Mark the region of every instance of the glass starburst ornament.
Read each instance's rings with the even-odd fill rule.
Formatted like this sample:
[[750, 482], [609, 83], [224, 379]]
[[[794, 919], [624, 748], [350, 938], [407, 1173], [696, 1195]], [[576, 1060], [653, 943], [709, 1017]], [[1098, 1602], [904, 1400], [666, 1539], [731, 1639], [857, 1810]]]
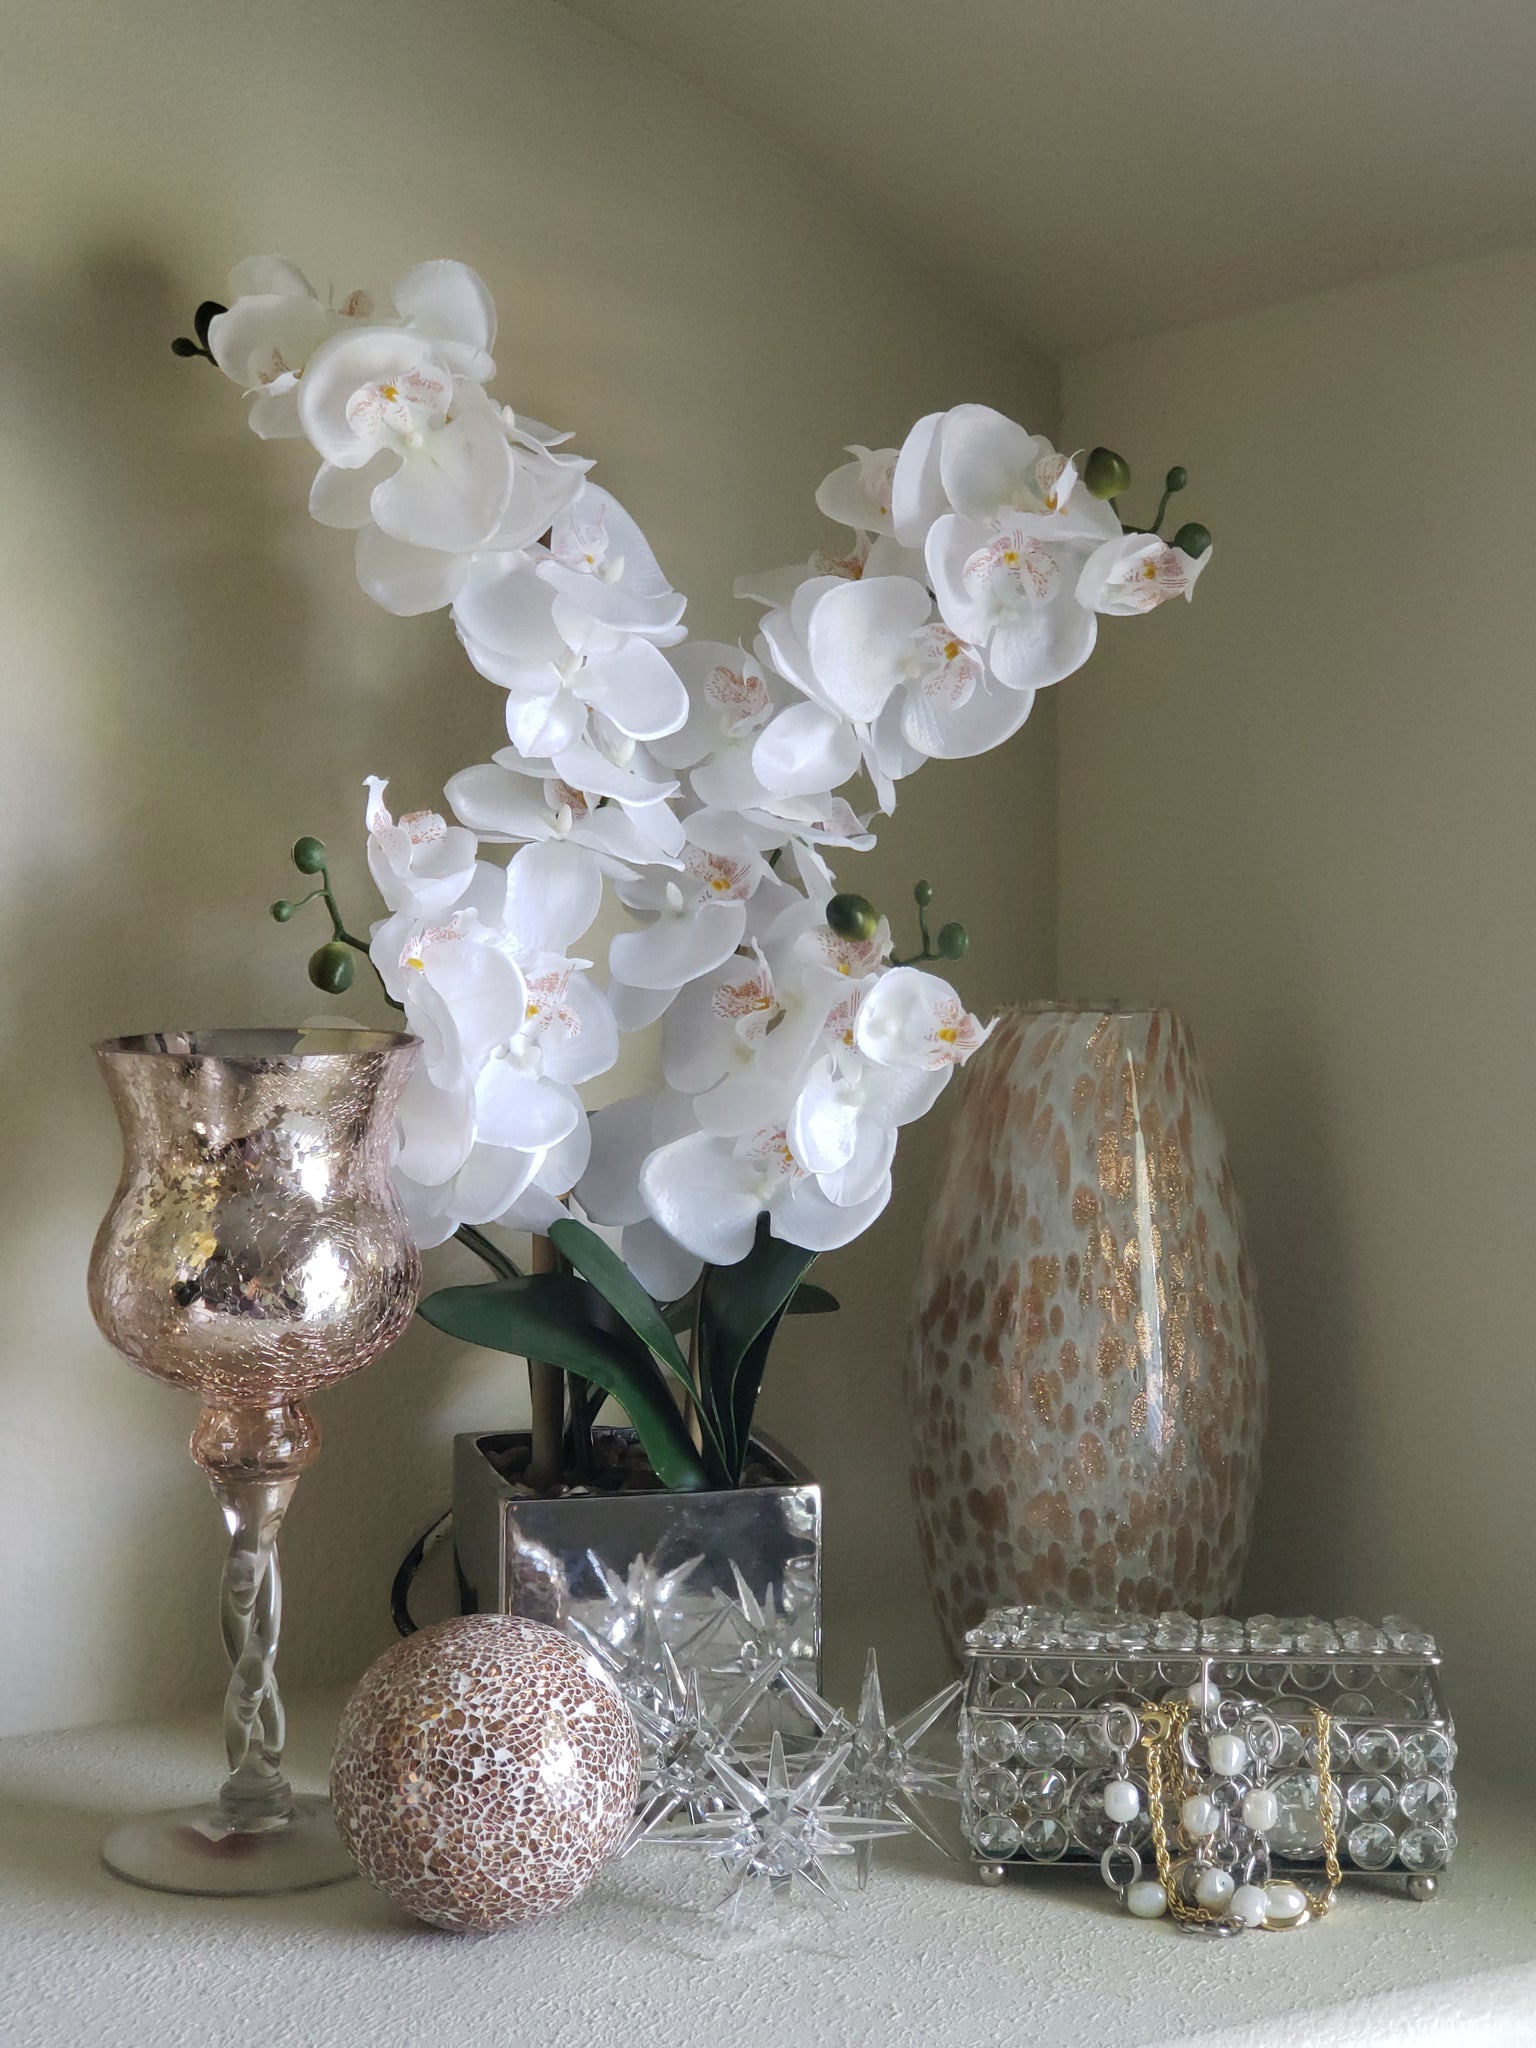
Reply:
[[648, 1839], [701, 1849], [719, 1861], [731, 1883], [724, 1904], [734, 1912], [756, 1896], [787, 1900], [801, 1894], [824, 1906], [845, 1903], [828, 1866], [834, 1859], [854, 1854], [860, 1843], [908, 1832], [908, 1820], [854, 1815], [835, 1797], [850, 1748], [845, 1744], [811, 1761], [799, 1778], [791, 1779], [780, 1732], [774, 1731], [762, 1781], [736, 1761], [716, 1753], [710, 1764], [728, 1799], [727, 1809], [692, 1825], [658, 1828]]
[[663, 1658], [669, 1647], [664, 1641], [656, 1614], [648, 1611], [641, 1616], [636, 1629], [615, 1641], [575, 1615], [567, 1617], [566, 1630], [580, 1642], [613, 1681], [633, 1713], [652, 1708], [660, 1711], [666, 1695], [667, 1679]]
[[711, 1712], [704, 1702], [700, 1671], [695, 1667], [683, 1672], [669, 1647], [662, 1645], [662, 1665], [666, 1691], [644, 1699], [629, 1698], [642, 1743], [642, 1800], [619, 1853], [624, 1853], [654, 1835], [680, 1812], [696, 1823], [728, 1803], [714, 1765], [715, 1758], [734, 1759], [733, 1742], [759, 1700], [780, 1675], [777, 1665], [766, 1666], [736, 1691], [718, 1711]]
[[[875, 1649], [869, 1649], [857, 1717], [849, 1732], [846, 1757], [837, 1789], [852, 1816], [871, 1819], [885, 1817], [898, 1820], [948, 1857], [953, 1854], [924, 1811], [921, 1802], [931, 1798], [959, 1801], [958, 1768], [919, 1753], [916, 1747], [954, 1704], [963, 1687], [956, 1681], [895, 1723], [886, 1720]], [[858, 1889], [866, 1889], [873, 1863], [874, 1837], [865, 1837], [855, 1845]]]
[[586, 1552], [588, 1563], [603, 1592], [606, 1604], [591, 1627], [617, 1648], [645, 1635], [651, 1623], [660, 1638], [675, 1644], [691, 1633], [689, 1615], [680, 1597], [698, 1566], [703, 1562], [702, 1554], [695, 1554], [669, 1570], [661, 1571], [645, 1553], [635, 1554], [622, 1581], [594, 1549]]
[[[702, 1652], [707, 1646], [712, 1652], [709, 1669], [717, 1673], [741, 1672], [751, 1674], [772, 1663], [787, 1668], [808, 1661], [814, 1654], [814, 1645], [805, 1639], [805, 1621], [787, 1587], [782, 1604], [770, 1583], [759, 1600], [735, 1560], [731, 1562], [736, 1588], [736, 1596], [718, 1595], [715, 1615], [698, 1636], [695, 1647]], [[716, 1650], [710, 1636], [723, 1640]]]

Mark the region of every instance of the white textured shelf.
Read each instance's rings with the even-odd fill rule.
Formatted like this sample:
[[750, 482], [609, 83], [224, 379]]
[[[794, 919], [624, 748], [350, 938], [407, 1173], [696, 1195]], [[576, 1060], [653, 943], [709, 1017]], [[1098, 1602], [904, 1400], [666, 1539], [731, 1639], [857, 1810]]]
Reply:
[[[1536, 1868], [1530, 1808], [1463, 1789], [1460, 1863], [1437, 1900], [1421, 1906], [1367, 1886], [1347, 1887], [1330, 1920], [1291, 1934], [1204, 1941], [1123, 1918], [1097, 1880], [1062, 1875], [985, 1890], [964, 1867], [946, 1868], [919, 1845], [899, 1844], [869, 1892], [831, 1923], [802, 1911], [733, 1938], [708, 1910], [717, 1889], [713, 1868], [691, 1851], [650, 1849], [621, 1866], [563, 1918], [496, 1938], [452, 1937], [412, 1924], [359, 1881], [284, 1900], [204, 1901], [137, 1892], [101, 1871], [96, 1850], [111, 1821], [134, 1808], [179, 1804], [210, 1791], [219, 1759], [213, 1714], [193, 1726], [117, 1728], [13, 1738], [0, 1744], [0, 2043], [11, 2048], [526, 2048], [535, 2044], [686, 2048], [963, 2048], [1041, 2043], [1053, 2048], [1156, 2048], [1156, 2043], [1359, 2047], [1536, 2042]], [[295, 1708], [291, 1757], [300, 1784], [320, 1787], [335, 1704]]]

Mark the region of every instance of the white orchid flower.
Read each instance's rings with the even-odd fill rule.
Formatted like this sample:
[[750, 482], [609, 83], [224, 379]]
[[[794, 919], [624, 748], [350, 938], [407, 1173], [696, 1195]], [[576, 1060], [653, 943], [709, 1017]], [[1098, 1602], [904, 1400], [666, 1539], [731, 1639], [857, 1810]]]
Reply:
[[408, 1085], [399, 1116], [402, 1149], [393, 1174], [411, 1232], [423, 1251], [448, 1241], [462, 1224], [476, 1225], [499, 1220], [529, 1188], [538, 1170], [541, 1155], [472, 1142], [460, 1166], [440, 1180], [418, 1179], [403, 1163], [413, 1150], [414, 1135], [422, 1123], [435, 1117], [431, 1107], [418, 1107], [418, 1100], [425, 1101], [421, 1084]]
[[478, 553], [454, 601], [453, 618], [472, 661], [481, 673], [508, 691], [507, 722], [510, 741], [525, 757], [556, 756], [588, 734], [588, 712], [600, 713], [622, 741], [648, 740], [676, 732], [688, 719], [688, 695], [682, 680], [658, 648], [639, 634], [608, 627], [573, 609], [541, 576], [548, 563], [529, 552]]
[[455, 815], [484, 841], [504, 843], [564, 840], [591, 850], [606, 873], [629, 880], [637, 869], [661, 863], [677, 865], [684, 842], [683, 825], [664, 799], [630, 805], [622, 800], [593, 798], [563, 781], [547, 763], [530, 762], [506, 748], [490, 763], [473, 766], [452, 776], [444, 792]]
[[210, 322], [207, 344], [220, 370], [253, 398], [248, 417], [252, 430], [261, 438], [297, 438], [303, 434], [298, 408], [298, 386], [308, 364], [321, 345], [335, 333], [368, 317], [373, 307], [366, 294], [354, 293], [338, 307], [321, 303], [304, 273], [282, 258], [256, 256], [236, 265], [228, 278], [229, 307]]
[[[949, 1079], [949, 1067], [920, 1071], [898, 1068], [881, 1068], [859, 1057], [849, 1058], [841, 1043], [837, 1054], [827, 1054], [814, 1065], [799, 1094], [787, 1124], [788, 1143], [799, 1164], [821, 1177], [824, 1190], [840, 1204], [867, 1198], [891, 1164], [897, 1129], [927, 1113]], [[835, 1189], [828, 1184], [830, 1176], [838, 1176]], [[845, 1029], [851, 1037], [854, 1027], [850, 1021]]]
[[1210, 555], [1210, 548], [1196, 558], [1150, 534], [1130, 532], [1106, 543], [1090, 556], [1079, 577], [1076, 593], [1079, 603], [1100, 614], [1129, 616], [1144, 613], [1175, 597], [1192, 599], [1193, 588]]
[[640, 1186], [640, 1174], [646, 1158], [660, 1146], [698, 1128], [688, 1100], [671, 1090], [663, 1087], [655, 1092], [624, 1097], [592, 1112], [590, 1162], [575, 1189], [576, 1198], [590, 1221], [601, 1226], [623, 1227], [643, 1223], [649, 1214]]
[[1034, 435], [988, 406], [962, 404], [945, 416], [938, 435], [938, 471], [948, 503], [963, 516], [1004, 527], [1022, 518], [1042, 521], [1040, 530], [1053, 539], [1084, 540], [1095, 544], [1120, 535], [1120, 522], [1113, 508], [1081, 488], [1075, 458], [1057, 451], [1046, 437]]
[[796, 953], [792, 938], [761, 944], [754, 940], [707, 976], [685, 988], [666, 1016], [663, 1032], [663, 1074], [670, 1088], [691, 1100], [694, 1120], [705, 1129], [734, 1135], [787, 1116], [821, 1048], [829, 1015], [843, 998], [844, 990], [823, 962]]
[[992, 1031], [966, 1010], [952, 987], [941, 978], [912, 967], [896, 967], [883, 974], [863, 996], [854, 1030], [857, 1051], [878, 1066], [935, 1073], [965, 1063]]
[[337, 521], [349, 488], [334, 472], [368, 470], [368, 512], [375, 526], [395, 540], [447, 552], [466, 552], [483, 546], [497, 531], [512, 495], [513, 458], [500, 413], [473, 380], [455, 377], [435, 344], [403, 329], [370, 327], [331, 338], [311, 358], [299, 388], [299, 417], [305, 434], [328, 466], [316, 484], [311, 504], [329, 505]]
[[467, 553], [416, 545], [382, 532], [372, 521], [372, 493], [389, 471], [387, 454], [355, 471], [323, 463], [311, 488], [310, 511], [318, 523], [357, 531], [356, 566], [360, 587], [385, 609], [399, 616], [416, 616], [454, 603], [476, 572], [493, 576], [509, 556], [519, 559], [580, 488], [588, 463], [580, 457], [551, 456], [536, 444], [532, 453], [509, 423], [504, 408], [501, 421], [508, 440], [513, 485], [501, 521], [482, 549]]
[[433, 342], [453, 373], [483, 384], [496, 372], [490, 352], [495, 344], [497, 317], [493, 298], [480, 276], [463, 263], [445, 260], [423, 262], [405, 273], [392, 288], [390, 296], [407, 329]]
[[858, 444], [850, 444], [845, 451], [855, 459], [830, 473], [816, 489], [815, 500], [819, 509], [830, 519], [864, 533], [886, 535], [894, 534], [891, 503], [893, 476], [898, 450], [892, 449], [873, 450]]
[[936, 519], [926, 544], [929, 569], [942, 620], [961, 638], [985, 652], [991, 674], [1006, 690], [1031, 691], [1057, 682], [1083, 665], [1093, 649], [1097, 617], [1076, 600], [1076, 585], [1086, 557], [1084, 543], [1042, 537], [1041, 520], [1023, 517], [999, 529], [953, 513]]
[[721, 965], [739, 946], [746, 930], [746, 903], [761, 883], [774, 879], [749, 829], [728, 814], [703, 812], [684, 822], [687, 838], [680, 872], [655, 871], [616, 885], [616, 893], [627, 908], [651, 919], [644, 929], [617, 934], [610, 947], [609, 962], [612, 979], [646, 991], [674, 991]]
[[376, 886], [390, 913], [408, 912], [418, 919], [431, 920], [442, 916], [460, 901], [473, 876], [477, 854], [476, 835], [462, 826], [450, 826], [438, 813], [429, 811], [405, 813], [396, 821], [384, 801], [388, 780], [376, 776], [364, 778], [368, 795], [365, 807], [369, 867]]
[[872, 769], [897, 780], [925, 758], [966, 758], [986, 752], [1016, 731], [1030, 714], [1033, 692], [1001, 690], [991, 681], [982, 652], [936, 618], [927, 586], [906, 578], [877, 578], [828, 592], [813, 608], [808, 636], [808, 650], [821, 694], [850, 719]]
[[791, 605], [798, 590], [808, 581], [828, 577], [849, 582], [867, 574], [879, 575], [922, 574], [922, 551], [911, 549], [888, 533], [871, 534], [860, 532], [852, 548], [843, 554], [818, 548], [806, 562], [737, 578], [733, 584], [734, 596], [780, 610]]
[[816, 1179], [797, 1164], [782, 1127], [761, 1129], [735, 1138], [699, 1132], [658, 1148], [645, 1162], [640, 1181], [652, 1219], [672, 1238], [704, 1262], [732, 1265], [747, 1255], [754, 1241], [759, 1215], [767, 1212], [771, 1234], [810, 1251], [830, 1250], [851, 1241], [873, 1222], [890, 1199], [889, 1173], [863, 1202], [845, 1205], [832, 1202]]
[[552, 525], [548, 555], [539, 563], [538, 572], [566, 607], [560, 623], [569, 630], [569, 618], [582, 619], [668, 644], [681, 637], [679, 626], [686, 600], [672, 589], [637, 524], [611, 494], [587, 483]]
[[690, 641], [674, 649], [668, 657], [685, 690], [689, 710], [684, 723], [669, 734], [651, 738], [651, 751], [657, 760], [674, 771], [693, 770], [691, 780], [702, 804], [738, 810], [763, 793], [751, 770], [751, 755], [755, 737], [776, 709], [773, 689], [763, 662], [739, 647], [708, 641]]
[[570, 1214], [569, 1195], [587, 1169], [591, 1151], [590, 1120], [584, 1113], [580, 1122], [568, 1137], [542, 1155], [539, 1166], [527, 1185], [495, 1219], [508, 1228], [546, 1235], [552, 1223]]

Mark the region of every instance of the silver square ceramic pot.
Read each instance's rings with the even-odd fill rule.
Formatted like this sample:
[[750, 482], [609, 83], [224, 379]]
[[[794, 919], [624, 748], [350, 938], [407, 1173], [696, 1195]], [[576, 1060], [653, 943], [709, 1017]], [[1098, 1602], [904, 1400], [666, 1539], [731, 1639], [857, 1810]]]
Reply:
[[[631, 1430], [604, 1428], [593, 1435], [598, 1472], [608, 1484], [551, 1498], [527, 1492], [517, 1480], [530, 1454], [527, 1433], [465, 1434], [455, 1438], [453, 1515], [461, 1598], [465, 1611], [507, 1612], [564, 1626], [577, 1623], [611, 1643], [624, 1644], [644, 1626], [646, 1608], [683, 1663], [695, 1662], [723, 1687], [778, 1652], [809, 1685], [820, 1685], [821, 1621], [821, 1489], [781, 1447], [754, 1435], [746, 1484], [736, 1490], [677, 1493], [635, 1484], [644, 1471]], [[625, 1473], [636, 1490], [618, 1490]]]

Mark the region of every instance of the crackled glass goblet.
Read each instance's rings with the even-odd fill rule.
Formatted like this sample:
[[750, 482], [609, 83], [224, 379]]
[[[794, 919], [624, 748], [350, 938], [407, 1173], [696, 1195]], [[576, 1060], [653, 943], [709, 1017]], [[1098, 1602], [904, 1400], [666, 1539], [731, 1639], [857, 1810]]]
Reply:
[[301, 1473], [318, 1455], [320, 1436], [306, 1401], [316, 1391], [365, 1367], [403, 1331], [419, 1288], [419, 1259], [389, 1175], [393, 1117], [420, 1041], [402, 1034], [322, 1029], [167, 1033], [110, 1040], [95, 1048], [123, 1130], [123, 1174], [92, 1251], [89, 1299], [106, 1339], [138, 1369], [201, 1398], [191, 1453], [210, 1481], [228, 1530], [220, 1615], [231, 1671], [223, 1718], [229, 1774], [213, 1803], [129, 1821], [108, 1837], [102, 1858], [116, 1875], [154, 1889], [214, 1896], [302, 1890], [353, 1874], [324, 1800], [295, 1794], [283, 1773], [284, 1717], [273, 1668], [281, 1618], [277, 1534]]

